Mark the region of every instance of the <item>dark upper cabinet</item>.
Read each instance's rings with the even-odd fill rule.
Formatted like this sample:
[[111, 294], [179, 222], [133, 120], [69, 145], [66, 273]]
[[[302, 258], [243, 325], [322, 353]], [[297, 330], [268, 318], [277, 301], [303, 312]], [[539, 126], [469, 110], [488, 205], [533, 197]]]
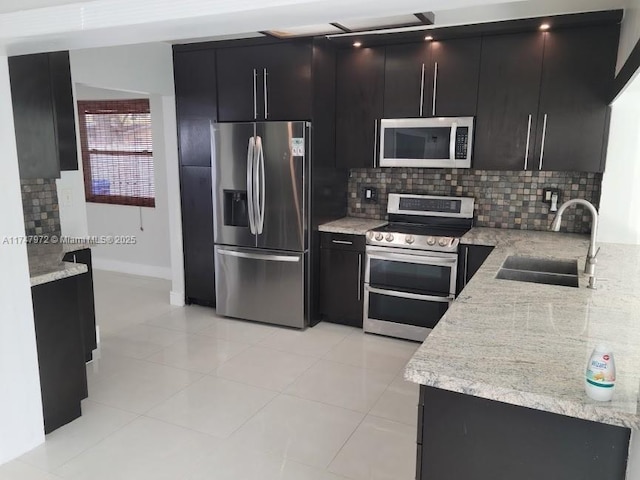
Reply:
[[430, 46], [428, 42], [416, 43], [387, 46], [385, 53], [384, 100], [384, 118], [421, 117], [428, 113], [424, 105], [428, 103], [427, 78], [430, 62]]
[[174, 77], [178, 115], [180, 118], [193, 116], [208, 118], [215, 121], [217, 117], [217, 100], [216, 49], [202, 49], [200, 50], [174, 50]]
[[66, 171], [78, 170], [78, 160], [75, 123], [75, 105], [72, 86], [69, 55], [68, 51], [49, 53], [50, 74], [55, 123], [58, 156], [61, 170]]
[[481, 39], [478, 37], [387, 46], [386, 50], [384, 90], [384, 118], [390, 118], [444, 116], [473, 116], [476, 112], [479, 69], [480, 65]]
[[352, 48], [339, 51], [337, 55], [336, 88], [336, 164], [337, 168], [358, 168], [371, 167], [376, 165], [378, 123], [383, 113], [384, 75], [384, 66], [385, 60], [384, 47], [377, 48]]
[[211, 49], [188, 51], [174, 51], [174, 72], [176, 95], [176, 105], [178, 121], [178, 133], [180, 160], [182, 166], [211, 166], [211, 124], [217, 120], [216, 66], [215, 58], [216, 51]]
[[48, 54], [38, 54], [9, 57], [9, 67], [14, 120], [19, 166], [20, 178], [26, 179], [41, 178], [58, 178], [60, 174], [60, 164], [57, 149], [57, 134], [55, 125], [51, 78]]
[[364, 236], [322, 232], [321, 237], [320, 262], [320, 310], [324, 320], [358, 327], [362, 327], [363, 321], [363, 290], [365, 243]]
[[430, 42], [430, 63], [427, 72], [427, 85], [425, 99], [429, 99], [424, 108], [425, 116], [472, 116], [476, 115], [481, 52], [481, 37], [455, 39]]
[[196, 303], [215, 306], [214, 258], [212, 186], [211, 167], [183, 166], [181, 170], [182, 220], [184, 251], [185, 285], [185, 295], [188, 303]]
[[619, 26], [596, 27], [550, 31], [546, 33], [539, 109], [536, 133], [536, 146], [533, 165], [537, 169], [548, 170], [600, 172], [604, 168], [604, 147], [607, 141], [606, 135], [608, 118], [608, 98], [614, 79]]
[[312, 104], [312, 84], [311, 80], [312, 48], [311, 44], [306, 42], [288, 42], [282, 43], [256, 46], [223, 48], [219, 49], [217, 58], [219, 105], [219, 120], [225, 122], [264, 120], [311, 120]]
[[60, 178], [60, 170], [78, 170], [75, 124], [75, 114], [68, 51], [50, 53], [10, 57], [9, 62], [15, 131], [21, 178], [27, 179], [40, 178]]
[[614, 78], [619, 25], [582, 28], [571, 28], [532, 33], [492, 36], [483, 38], [473, 167], [480, 169], [513, 170], [548, 170], [601, 172], [604, 168], [605, 148], [609, 117], [608, 97]]
[[473, 167], [477, 169], [520, 170], [531, 168], [534, 162], [534, 149], [544, 45], [544, 33], [535, 32], [483, 37], [479, 84]]

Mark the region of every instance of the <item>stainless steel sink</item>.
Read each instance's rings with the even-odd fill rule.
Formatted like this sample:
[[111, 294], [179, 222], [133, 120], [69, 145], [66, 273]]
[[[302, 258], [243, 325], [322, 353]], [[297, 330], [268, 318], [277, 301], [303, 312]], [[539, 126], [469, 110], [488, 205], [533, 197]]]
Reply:
[[573, 287], [579, 287], [578, 274], [578, 265], [577, 260], [557, 260], [538, 258], [515, 256], [509, 256], [505, 261], [495, 278], [524, 282]]

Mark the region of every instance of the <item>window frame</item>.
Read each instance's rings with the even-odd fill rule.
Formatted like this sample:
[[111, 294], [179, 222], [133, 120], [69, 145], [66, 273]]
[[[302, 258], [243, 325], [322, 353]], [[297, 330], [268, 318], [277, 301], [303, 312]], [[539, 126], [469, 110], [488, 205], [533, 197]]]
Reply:
[[150, 113], [150, 100], [146, 98], [137, 98], [135, 99], [105, 100], [78, 100], [77, 103], [83, 172], [85, 191], [85, 198], [87, 202], [105, 204], [146, 207], [155, 207], [155, 190], [153, 197], [147, 197], [120, 195], [96, 195], [92, 193], [92, 182], [93, 178], [91, 168], [90, 157], [91, 153], [101, 153], [109, 155], [136, 156], [148, 156], [152, 158], [154, 188], [155, 186], [155, 164], [153, 160], [153, 149], [149, 151], [101, 150], [89, 150], [85, 114], [100, 114], [105, 108], [106, 103], [116, 112], [122, 114]]

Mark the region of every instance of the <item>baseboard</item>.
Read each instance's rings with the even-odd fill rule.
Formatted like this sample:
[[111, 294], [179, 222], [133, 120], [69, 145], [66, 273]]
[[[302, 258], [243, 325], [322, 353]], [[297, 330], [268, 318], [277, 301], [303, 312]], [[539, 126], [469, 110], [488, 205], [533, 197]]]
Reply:
[[173, 306], [181, 306], [179, 307], [185, 306], [185, 292], [175, 291], [172, 290], [170, 293], [170, 304]]
[[96, 257], [93, 257], [93, 268], [97, 270], [103, 270], [134, 275], [158, 278], [168, 280], [172, 279], [171, 267], [163, 267], [127, 262], [118, 261]]

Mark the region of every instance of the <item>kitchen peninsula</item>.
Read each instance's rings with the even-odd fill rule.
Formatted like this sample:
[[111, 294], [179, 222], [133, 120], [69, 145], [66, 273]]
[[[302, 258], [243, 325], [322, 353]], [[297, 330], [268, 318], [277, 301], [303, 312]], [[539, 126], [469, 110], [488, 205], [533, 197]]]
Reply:
[[[587, 276], [581, 275], [578, 288], [496, 279], [496, 274], [509, 255], [556, 259], [577, 259], [582, 268], [588, 245], [587, 238], [579, 235], [483, 228], [474, 228], [461, 239], [462, 244], [495, 246], [494, 250], [408, 364], [404, 378], [421, 385], [418, 428], [418, 455], [417, 478], [444, 478], [455, 480], [464, 478], [519, 479], [549, 478], [566, 479], [625, 479], [631, 430], [640, 428], [639, 394], [640, 374], [640, 324], [638, 320], [638, 303], [634, 296], [640, 287], [640, 247], [602, 243], [598, 259], [598, 289], [587, 289]], [[584, 394], [583, 377], [588, 354], [599, 343], [605, 343], [613, 349], [617, 364], [616, 390], [612, 402], [595, 402]]]

